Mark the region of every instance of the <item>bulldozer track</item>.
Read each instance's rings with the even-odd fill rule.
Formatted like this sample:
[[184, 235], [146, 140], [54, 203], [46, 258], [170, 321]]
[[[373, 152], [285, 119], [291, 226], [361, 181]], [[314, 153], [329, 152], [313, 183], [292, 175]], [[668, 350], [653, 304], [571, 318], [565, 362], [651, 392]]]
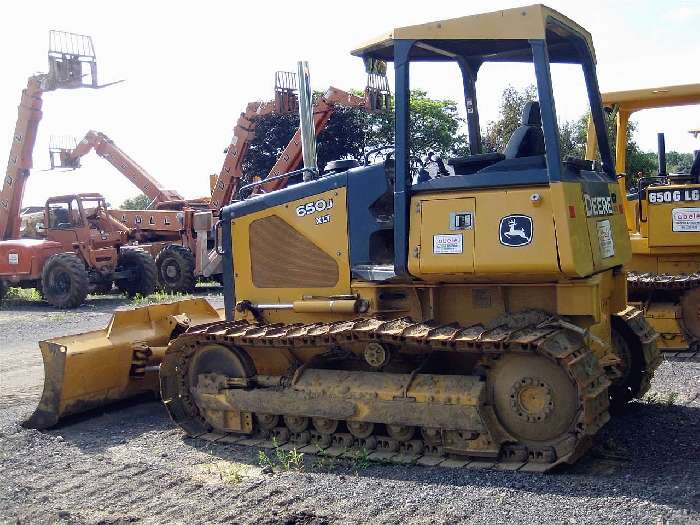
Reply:
[[[655, 291], [672, 291], [680, 294], [700, 287], [700, 273], [686, 274], [664, 274], [629, 272], [627, 275], [628, 291], [647, 293]], [[683, 335], [688, 343], [688, 347], [684, 349], [662, 347], [661, 352], [664, 359], [671, 361], [677, 361], [700, 362], [700, 340], [694, 336], [685, 326], [681, 324]]]
[[628, 272], [627, 279], [628, 286], [631, 291], [677, 290], [680, 291], [700, 287], [700, 273], [688, 274], [664, 274], [648, 273]]
[[[364, 453], [369, 460], [436, 466], [497, 469], [544, 472], [563, 462], [573, 462], [589, 448], [592, 436], [609, 420], [608, 377], [581, 336], [551, 322], [523, 324], [515, 314], [506, 322], [489, 327], [479, 324], [464, 327], [456, 324], [440, 325], [430, 322], [415, 322], [407, 318], [388, 321], [370, 318], [339, 322], [298, 325], [262, 325], [239, 321], [218, 322], [193, 328], [172, 342], [161, 368], [161, 389], [164, 402], [173, 420], [192, 437], [218, 443], [232, 443], [262, 448], [296, 449], [306, 454], [352, 458]], [[283, 425], [250, 436], [216, 431], [200, 414], [186, 379], [189, 361], [200, 344], [216, 344], [243, 349], [253, 347], [275, 349], [325, 346], [330, 348], [357, 341], [367, 341], [416, 347], [429, 351], [465, 352], [479, 355], [480, 363], [488, 369], [489, 363], [507, 353], [538, 354], [558, 363], [576, 383], [578, 395], [578, 410], [570, 429], [561, 439], [576, 440], [566, 457], [558, 458], [544, 451], [531, 450], [517, 443], [502, 446], [498, 456], [486, 458], [459, 456], [445, 453], [442, 438], [419, 433], [424, 438], [401, 442], [384, 435], [374, 434], [361, 440], [347, 432], [336, 432], [324, 435], [313, 429], [296, 433]], [[640, 311], [632, 308], [626, 320], [638, 335], [650, 332]], [[659, 356], [649, 355], [647, 359], [656, 360]]]

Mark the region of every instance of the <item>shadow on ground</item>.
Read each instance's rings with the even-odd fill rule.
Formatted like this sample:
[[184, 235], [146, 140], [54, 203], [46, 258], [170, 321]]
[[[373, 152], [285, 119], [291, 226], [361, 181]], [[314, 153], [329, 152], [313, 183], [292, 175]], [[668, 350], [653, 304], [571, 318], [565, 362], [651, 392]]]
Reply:
[[[325, 474], [342, 474], [430, 485], [436, 484], [463, 487], [475, 486], [521, 490], [538, 494], [551, 494], [564, 496], [601, 497], [599, 484], [593, 480], [604, 476], [610, 483], [613, 492], [602, 497], [625, 497], [651, 501], [676, 508], [697, 511], [700, 506], [700, 450], [697, 446], [697, 437], [700, 430], [700, 407], [693, 406], [652, 404], [632, 402], [626, 413], [613, 419], [597, 437], [593, 449], [576, 464], [544, 475], [512, 472], [388, 465], [364, 464], [347, 460], [324, 464], [315, 457], [305, 457], [304, 471]], [[210, 454], [222, 460], [258, 465], [258, 449], [232, 445], [213, 444], [204, 440], [188, 438], [178, 432], [160, 403], [155, 401], [137, 403], [133, 401], [113, 406], [108, 409], [70, 418], [48, 433], [59, 435], [87, 453], [101, 453], [109, 448], [136, 440], [148, 432], [166, 432], [174, 447], [185, 447]]]

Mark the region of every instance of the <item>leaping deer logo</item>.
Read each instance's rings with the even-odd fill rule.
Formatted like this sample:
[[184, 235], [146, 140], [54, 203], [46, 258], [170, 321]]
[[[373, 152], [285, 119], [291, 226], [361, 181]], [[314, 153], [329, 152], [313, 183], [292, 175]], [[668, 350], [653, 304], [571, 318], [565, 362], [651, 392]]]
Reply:
[[509, 230], [503, 234], [508, 238], [517, 237], [522, 237], [525, 241], [529, 242], [531, 239], [525, 232], [524, 228], [515, 228], [517, 221], [514, 219], [508, 220]]
[[511, 215], [502, 218], [500, 226], [500, 240], [503, 245], [513, 247], [528, 245], [532, 241], [533, 231], [533, 223], [530, 217], [523, 215]]

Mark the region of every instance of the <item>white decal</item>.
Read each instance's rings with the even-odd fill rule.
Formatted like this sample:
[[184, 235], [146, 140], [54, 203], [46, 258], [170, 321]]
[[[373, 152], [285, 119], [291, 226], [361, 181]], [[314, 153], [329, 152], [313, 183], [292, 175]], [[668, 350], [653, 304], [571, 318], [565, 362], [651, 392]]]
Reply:
[[615, 255], [614, 242], [610, 222], [609, 220], [597, 221], [597, 230], [600, 249], [601, 257], [604, 258], [608, 258]]
[[700, 208], [674, 208], [672, 211], [672, 231], [677, 232], [700, 232]]
[[333, 199], [322, 199], [310, 202], [301, 205], [296, 208], [296, 212], [297, 216], [302, 217], [312, 214], [325, 211], [331, 209], [333, 206]]
[[584, 203], [587, 217], [610, 215], [614, 214], [612, 197], [608, 196], [592, 197], [584, 193]]
[[438, 254], [459, 254], [463, 253], [463, 238], [462, 234], [442, 234], [433, 236], [433, 253]]
[[315, 225], [320, 225], [328, 223], [332, 220], [330, 214], [324, 214], [326, 215], [317, 216], [315, 220]]
[[8, 263], [11, 265], [18, 265], [19, 263], [19, 254], [15, 253], [9, 253], [8, 256]]
[[700, 201], [700, 189], [682, 189], [680, 190], [652, 191], [648, 191], [648, 202], [651, 204], [660, 204], [673, 202], [690, 201], [688, 202]]

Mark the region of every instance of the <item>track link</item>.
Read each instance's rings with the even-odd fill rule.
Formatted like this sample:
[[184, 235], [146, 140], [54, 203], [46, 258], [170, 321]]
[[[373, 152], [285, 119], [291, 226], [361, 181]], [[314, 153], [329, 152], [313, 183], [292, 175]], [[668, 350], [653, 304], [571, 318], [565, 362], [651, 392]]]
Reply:
[[643, 273], [635, 272], [628, 272], [627, 277], [628, 288], [632, 291], [676, 290], [688, 290], [694, 288], [700, 287], [700, 273], [686, 274], [659, 274], [648, 272]]
[[[700, 287], [700, 273], [686, 274], [659, 274], [648, 272], [643, 273], [637, 272], [628, 272], [627, 276], [628, 290], [633, 293], [650, 293], [656, 291], [666, 291], [680, 294]], [[688, 343], [688, 349], [670, 349], [662, 348], [661, 351], [664, 359], [672, 361], [681, 361], [700, 362], [700, 340], [692, 335], [686, 327], [682, 326], [683, 336]]]
[[[161, 365], [161, 391], [164, 402], [173, 420], [191, 436], [219, 443], [235, 443], [248, 446], [295, 448], [305, 453], [350, 457], [365, 453], [370, 460], [475, 468], [490, 468], [544, 472], [561, 463], [575, 461], [589, 448], [592, 436], [608, 421], [608, 388], [610, 381], [594, 355], [579, 335], [556, 325], [550, 316], [545, 324], [541, 315], [529, 314], [508, 316], [496, 325], [460, 326], [456, 324], [441, 325], [430, 322], [415, 322], [406, 317], [389, 321], [374, 318], [328, 323], [289, 325], [260, 325], [241, 321], [219, 322], [193, 328], [172, 342]], [[287, 348], [291, 350], [312, 347], [335, 348], [357, 342], [371, 341], [422, 350], [426, 353], [437, 351], [476, 354], [480, 366], [487, 371], [502, 356], [509, 354], [537, 354], [555, 362], [576, 384], [578, 399], [577, 415], [560, 443], [538, 449], [505, 439], [497, 453], [487, 457], [461, 456], [452, 452], [444, 432], [417, 432], [411, 439], [400, 441], [382, 433], [385, 425], [377, 423], [378, 431], [362, 438], [345, 431], [322, 434], [311, 428], [298, 432], [291, 430], [280, 416], [277, 426], [246, 435], [216, 431], [201, 415], [187, 382], [188, 365], [199, 345], [214, 343], [245, 351], [248, 347], [267, 348], [271, 351]], [[489, 434], [503, 434], [503, 429], [487, 428]], [[565, 454], [557, 454], [556, 450], [566, 450]], [[249, 377], [250, 383], [255, 384], [255, 377]], [[480, 405], [486, 412], [491, 407]], [[495, 413], [489, 421], [496, 421]]]

